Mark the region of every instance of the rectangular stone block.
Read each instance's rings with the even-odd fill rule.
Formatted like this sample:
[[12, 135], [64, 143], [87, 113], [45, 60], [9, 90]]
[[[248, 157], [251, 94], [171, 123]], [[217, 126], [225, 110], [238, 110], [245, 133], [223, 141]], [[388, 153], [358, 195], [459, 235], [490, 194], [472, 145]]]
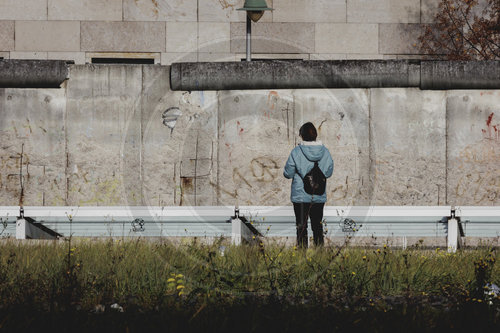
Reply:
[[[197, 0], [123, 0], [123, 19], [126, 21], [167, 21], [171, 22], [180, 21], [197, 21]], [[202, 0], [199, 4], [207, 2], [207, 0]]]
[[316, 23], [323, 22], [330, 22], [335, 23], [342, 22], [346, 22], [346, 0], [311, 0], [307, 1], [297, 0], [274, 0], [273, 7], [273, 22], [312, 22]]
[[438, 7], [441, 0], [421, 0], [421, 23], [432, 23], [435, 21], [435, 17], [438, 11]]
[[140, 205], [142, 201], [141, 180], [141, 114], [142, 66], [75, 65], [70, 67], [70, 80], [67, 87], [67, 122], [68, 178], [68, 205]]
[[0, 0], [0, 20], [47, 20], [47, 0]]
[[104, 20], [111, 21], [122, 21], [122, 0], [108, 0], [104, 1], [100, 0], [87, 0], [83, 1], [79, 0], [48, 0], [48, 20], [71, 20], [94, 21]]
[[85, 53], [83, 52], [48, 52], [47, 57], [47, 59], [58, 60], [65, 60], [74, 61], [75, 64], [85, 64]]
[[[199, 22], [246, 22], [246, 11], [236, 10], [243, 7], [244, 2], [239, 0], [204, 0], [198, 2], [199, 8], [198, 6]], [[273, 11], [266, 11], [259, 22], [273, 22]], [[273, 8], [273, 0], [266, 0], [268, 7]]]
[[9, 52], [0, 52], [0, 58], [5, 59], [9, 59], [10, 57], [10, 56]]
[[10, 54], [10, 59], [16, 59], [35, 60], [42, 60], [47, 59], [49, 53], [45, 52], [23, 52], [11, 51]]
[[165, 22], [81, 22], [81, 47], [82, 51], [120, 52], [165, 52], [166, 32]]
[[59, 51], [63, 52], [74, 51], [80, 51], [80, 23], [72, 21], [16, 21], [15, 26], [15, 51]]
[[[315, 46], [314, 31], [315, 27], [313, 23], [270, 23], [260, 22], [257, 24], [252, 23], [252, 52], [261, 53], [308, 53], [315, 50]], [[231, 23], [231, 53], [244, 53], [246, 49], [246, 23]]]
[[326, 23], [318, 23], [316, 26], [315, 36], [316, 46], [316, 53], [344, 53], [377, 54], [378, 52], [378, 24], [348, 24]]
[[371, 174], [374, 190], [371, 202], [374, 205], [446, 205], [446, 120], [445, 113], [446, 93], [435, 91], [422, 91], [418, 89], [371, 89], [370, 125], [371, 129], [370, 145], [371, 167]]
[[497, 110], [500, 99], [500, 91], [447, 91], [447, 103], [446, 107], [448, 136], [447, 149], [448, 157], [448, 204], [455, 205], [478, 206], [500, 206], [500, 116]]
[[230, 53], [230, 23], [200, 22], [199, 25], [199, 29], [198, 48], [199, 52], [205, 52]]
[[418, 54], [422, 53], [420, 50], [420, 43], [418, 40], [419, 36], [423, 33], [423, 26], [419, 24], [379, 24], [379, 53], [384, 54]]
[[0, 51], [7, 51], [14, 50], [14, 21], [0, 21]]
[[352, 23], [420, 23], [420, 0], [349, 0], [347, 3], [347, 22]]
[[65, 89], [0, 89], [0, 148], [0, 200], [3, 205], [19, 205], [21, 197], [20, 168], [22, 172], [24, 195], [23, 204], [37, 206], [49, 205], [57, 206], [66, 204], [66, 179], [65, 174], [66, 162], [64, 121], [66, 108]]
[[191, 52], [196, 52], [197, 48], [198, 38], [198, 22], [166, 22], [166, 52], [184, 53]]

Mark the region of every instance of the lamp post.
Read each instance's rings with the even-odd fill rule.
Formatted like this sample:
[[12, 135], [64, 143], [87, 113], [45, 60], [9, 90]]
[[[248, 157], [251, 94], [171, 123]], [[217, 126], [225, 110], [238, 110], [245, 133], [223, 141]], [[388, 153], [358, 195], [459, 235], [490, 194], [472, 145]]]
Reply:
[[271, 8], [267, 7], [267, 4], [265, 0], [245, 0], [244, 7], [236, 10], [243, 10], [247, 12], [246, 25], [246, 61], [251, 61], [251, 21], [257, 22], [263, 15], [265, 10], [274, 10]]

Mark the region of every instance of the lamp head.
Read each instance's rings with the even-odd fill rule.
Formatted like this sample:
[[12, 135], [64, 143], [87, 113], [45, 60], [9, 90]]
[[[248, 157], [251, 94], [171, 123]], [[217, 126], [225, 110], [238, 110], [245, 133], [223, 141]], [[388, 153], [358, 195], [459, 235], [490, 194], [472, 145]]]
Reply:
[[268, 7], [266, 1], [264, 0], [245, 0], [245, 2], [243, 8], [239, 8], [236, 10], [243, 10], [247, 11], [248, 16], [253, 22], [257, 22], [263, 15], [265, 10], [273, 10], [272, 8]]

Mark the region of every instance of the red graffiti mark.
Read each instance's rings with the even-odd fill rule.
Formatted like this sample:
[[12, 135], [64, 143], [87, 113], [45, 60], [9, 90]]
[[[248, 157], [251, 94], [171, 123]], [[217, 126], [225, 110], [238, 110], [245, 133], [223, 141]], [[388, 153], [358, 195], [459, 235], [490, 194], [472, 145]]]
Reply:
[[489, 116], [486, 122], [486, 125], [489, 127], [491, 124], [492, 119], [494, 115], [493, 111]]
[[[500, 135], [499, 130], [500, 123], [494, 125], [492, 124], [494, 115], [493, 111], [488, 117], [486, 121], [486, 129], [482, 129], [482, 132], [485, 138], [490, 139], [498, 140], [500, 139]], [[493, 134], [492, 132], [492, 128], [494, 132]]]
[[338, 141], [339, 140], [341, 139], [341, 135], [340, 134], [336, 136]]
[[239, 132], [240, 134], [245, 130], [243, 128], [240, 128]]

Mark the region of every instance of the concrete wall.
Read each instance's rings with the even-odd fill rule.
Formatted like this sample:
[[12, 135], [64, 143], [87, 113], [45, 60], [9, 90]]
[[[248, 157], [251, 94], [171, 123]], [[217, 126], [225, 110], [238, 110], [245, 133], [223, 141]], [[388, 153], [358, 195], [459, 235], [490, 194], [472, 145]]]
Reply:
[[60, 89], [0, 89], [0, 205], [18, 205], [20, 196], [20, 172], [24, 180], [24, 205], [235, 205], [289, 205], [290, 181], [282, 178], [282, 169], [290, 151], [298, 142], [298, 128], [303, 122], [312, 121], [319, 130], [319, 137], [329, 149], [335, 161], [335, 173], [328, 183], [328, 205], [500, 205], [500, 172], [497, 164], [500, 159], [500, 120], [497, 108], [500, 101], [500, 91], [422, 91], [418, 89], [342, 89], [173, 92], [169, 88], [169, 66], [94, 65], [75, 65], [70, 67], [70, 80]]
[[[0, 57], [15, 59], [51, 59], [72, 60], [79, 65], [90, 61], [91, 57], [149, 57], [165, 66], [173, 62], [192, 61], [239, 61], [245, 54], [245, 13], [235, 9], [242, 7], [245, 0], [9, 0], [0, 0]], [[253, 50], [256, 57], [315, 59], [387, 59], [419, 57], [417, 38], [422, 30], [422, 25], [433, 21], [439, 0], [267, 0], [268, 5], [275, 9], [271, 12], [267, 12], [257, 24], [253, 24]]]

